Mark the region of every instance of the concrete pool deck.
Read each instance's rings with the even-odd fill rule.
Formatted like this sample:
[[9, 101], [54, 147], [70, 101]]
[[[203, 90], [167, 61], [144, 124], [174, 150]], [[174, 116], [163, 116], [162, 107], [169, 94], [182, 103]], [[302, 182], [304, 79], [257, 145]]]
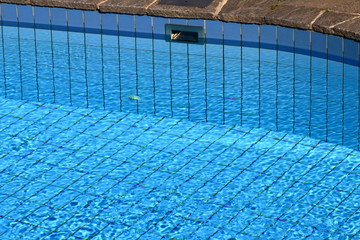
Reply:
[[[325, 1], [307, 0], [201, 0], [197, 0], [196, 4], [190, 3], [191, 0], [0, 0], [1, 3], [24, 4], [29, 4], [39, 6], [45, 6], [71, 8], [90, 10], [97, 10], [101, 12], [109, 12], [170, 17], [213, 19], [225, 21], [247, 23], [277, 25], [308, 30], [335, 35], [355, 40], [360, 42], [360, 1], [348, 0], [329, 0]], [[199, 7], [193, 6], [199, 3]]]

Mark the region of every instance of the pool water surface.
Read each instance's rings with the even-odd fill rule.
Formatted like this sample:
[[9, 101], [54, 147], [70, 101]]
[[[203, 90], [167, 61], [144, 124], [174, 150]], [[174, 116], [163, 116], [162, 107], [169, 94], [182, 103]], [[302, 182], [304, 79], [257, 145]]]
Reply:
[[0, 99], [1, 147], [0, 175], [0, 239], [232, 239], [304, 239], [335, 239], [359, 237], [359, 206], [360, 200], [359, 175], [359, 164], [360, 152], [348, 148], [302, 136], [255, 128], [197, 122], [139, 114], [88, 109], [50, 104], [46, 105], [16, 100]]
[[[249, 24], [229, 23], [207, 20], [177, 19], [119, 14], [104, 14], [94, 11], [38, 7], [26, 5], [1, 4], [0, 81], [0, 239], [120, 239], [205, 239], [233, 240], [238, 239], [360, 239], [360, 159], [359, 42], [297, 29]], [[165, 41], [165, 23], [205, 27], [205, 45]]]

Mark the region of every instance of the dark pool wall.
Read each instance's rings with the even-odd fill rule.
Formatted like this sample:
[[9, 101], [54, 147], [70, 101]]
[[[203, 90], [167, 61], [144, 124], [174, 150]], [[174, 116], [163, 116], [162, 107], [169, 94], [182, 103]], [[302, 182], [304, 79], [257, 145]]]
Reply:
[[[359, 150], [359, 42], [308, 31], [265, 25], [232, 23], [210, 20], [179, 19], [121, 14], [101, 14], [96, 11], [90, 11], [9, 4], [1, 4], [0, 88], [3, 96], [10, 98], [97, 108], [144, 113], [220, 123], [244, 125], [297, 133], [345, 145]], [[205, 44], [165, 42], [165, 23], [205, 27]], [[139, 96], [140, 100], [130, 99], [132, 95]]]

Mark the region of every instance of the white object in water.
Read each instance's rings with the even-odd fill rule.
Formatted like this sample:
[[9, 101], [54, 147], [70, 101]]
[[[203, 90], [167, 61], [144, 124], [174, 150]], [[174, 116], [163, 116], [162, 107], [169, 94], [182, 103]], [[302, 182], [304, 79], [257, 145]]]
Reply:
[[140, 96], [134, 95], [129, 95], [129, 99], [138, 101], [139, 99], [140, 101]]

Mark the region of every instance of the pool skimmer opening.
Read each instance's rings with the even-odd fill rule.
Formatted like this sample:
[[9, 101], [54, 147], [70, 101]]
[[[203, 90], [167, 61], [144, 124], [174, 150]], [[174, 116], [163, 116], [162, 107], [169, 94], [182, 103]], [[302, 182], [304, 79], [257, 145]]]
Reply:
[[203, 27], [193, 26], [184, 25], [166, 24], [165, 27], [166, 40], [169, 41], [184, 42], [202, 44], [204, 43], [204, 35], [205, 35]]

